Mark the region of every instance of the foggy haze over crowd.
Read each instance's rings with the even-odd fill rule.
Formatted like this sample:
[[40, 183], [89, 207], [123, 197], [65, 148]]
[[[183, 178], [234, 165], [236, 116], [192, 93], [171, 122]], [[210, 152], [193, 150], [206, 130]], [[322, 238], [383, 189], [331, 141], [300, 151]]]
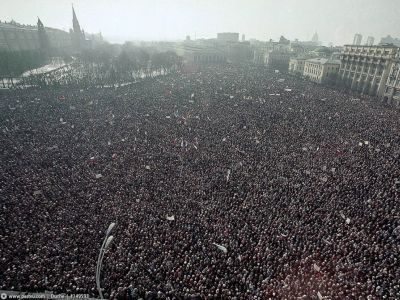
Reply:
[[[321, 41], [325, 44], [343, 45], [351, 42], [355, 32], [368, 36], [374, 36], [377, 40], [389, 34], [396, 37], [400, 35], [400, 23], [398, 19], [400, 12], [400, 0], [340, 0], [336, 1], [316, 0], [254, 0], [250, 1], [244, 0], [148, 0], [144, 1], [134, 0], [75, 0], [73, 3], [82, 27], [87, 32], [94, 33], [101, 32], [106, 40], [113, 42], [123, 42], [127, 40], [173, 40], [184, 39], [187, 34], [193, 38], [215, 38], [217, 32], [237, 32], [245, 34], [247, 39], [253, 38], [261, 40], [278, 39], [282, 35], [289, 39], [309, 40], [316, 31]], [[59, 28], [68, 31], [71, 26], [71, 0], [1, 0], [0, 21], [8, 21], [12, 19], [23, 24], [36, 24], [38, 15], [47, 27]]]

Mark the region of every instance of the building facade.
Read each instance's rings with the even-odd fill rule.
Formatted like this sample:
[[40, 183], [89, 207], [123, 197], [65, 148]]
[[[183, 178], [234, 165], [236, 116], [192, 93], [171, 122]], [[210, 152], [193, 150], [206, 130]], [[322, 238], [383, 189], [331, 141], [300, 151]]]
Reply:
[[391, 67], [388, 78], [386, 83], [385, 90], [383, 97], [384, 101], [397, 107], [400, 107], [400, 50], [396, 53], [396, 57], [394, 62]]
[[375, 41], [374, 37], [370, 36], [367, 38], [366, 45], [367, 46], [372, 46], [374, 45], [374, 41]]
[[355, 34], [353, 41], [353, 45], [361, 45], [362, 39], [362, 35], [360, 34]]
[[275, 70], [279, 70], [283, 72], [287, 72], [289, 67], [289, 63], [290, 57], [291, 56], [290, 52], [285, 51], [273, 50], [275, 51], [268, 52], [265, 57], [265, 63], [267, 67], [272, 69]]
[[68, 52], [71, 48], [71, 37], [67, 32], [57, 29], [45, 27], [39, 19], [38, 22], [38, 26], [33, 26], [21, 25], [15, 22], [9, 23], [0, 23], [0, 51], [8, 51], [12, 52], [16, 51], [33, 50], [41, 50], [45, 45], [54, 51], [62, 50]]
[[218, 33], [217, 36], [217, 40], [223, 42], [239, 42], [239, 33], [225, 32], [223, 33]]
[[289, 61], [292, 54], [290, 51], [290, 45], [283, 44], [269, 41], [265, 44], [256, 47], [253, 52], [253, 64], [264, 65], [269, 68], [274, 69], [281, 70], [279, 71], [287, 72], [289, 68]]
[[307, 58], [303, 57], [298, 57], [296, 58], [291, 58], [289, 62], [289, 73], [293, 75], [303, 75], [304, 71], [305, 61], [306, 63]]
[[203, 43], [205, 42], [186, 41], [185, 43], [177, 45], [174, 49], [170, 49], [183, 58], [184, 65], [193, 66], [199, 66], [207, 64], [216, 64], [223, 63], [227, 61], [226, 53], [220, 49], [220, 48], [213, 44]]
[[382, 38], [381, 39], [380, 44], [393, 44], [399, 47], [400, 47], [400, 38], [394, 38], [390, 35], [387, 36]]
[[12, 51], [35, 50], [40, 50], [38, 28], [34, 26], [24, 26], [14, 22], [9, 23], [0, 23], [0, 51]]
[[349, 45], [345, 45], [344, 49], [340, 55], [340, 60], [341, 62], [338, 79], [338, 84], [363, 94], [381, 97], [385, 91], [385, 87], [389, 74], [389, 72], [396, 56], [398, 47], [391, 45], [367, 46]]
[[12, 52], [16, 51], [35, 50], [45, 50], [49, 53], [61, 54], [75, 52], [94, 43], [102, 42], [102, 35], [86, 34], [86, 37], [80, 26], [74, 10], [73, 11], [73, 29], [70, 30], [70, 33], [59, 29], [45, 27], [39, 18], [38, 21], [37, 26], [23, 25], [13, 21], [8, 23], [0, 22], [0, 51], [8, 51]]
[[312, 58], [314, 59], [309, 59], [305, 61], [303, 75], [309, 79], [309, 80], [320, 84], [333, 83], [335, 82], [339, 69], [340, 65], [340, 61], [323, 58]]
[[228, 43], [224, 46], [219, 46], [219, 48], [225, 55], [228, 61], [228, 62], [237, 63], [247, 63], [251, 62], [253, 51], [252, 53], [252, 48], [249, 42], [239, 42], [237, 43]]

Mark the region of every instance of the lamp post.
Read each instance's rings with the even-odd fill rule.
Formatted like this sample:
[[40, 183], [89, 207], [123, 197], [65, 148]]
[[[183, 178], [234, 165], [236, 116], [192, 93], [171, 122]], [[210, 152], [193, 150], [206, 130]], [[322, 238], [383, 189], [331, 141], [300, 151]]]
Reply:
[[109, 226], [106, 232], [106, 235], [102, 245], [100, 249], [100, 251], [96, 267], [96, 284], [99, 295], [101, 299], [103, 299], [103, 295], [101, 290], [100, 281], [100, 276], [102, 265], [103, 258], [106, 251], [108, 247], [111, 243], [113, 239], [113, 236], [111, 235], [110, 234], [115, 225], [115, 223], [114, 222], [109, 225]]

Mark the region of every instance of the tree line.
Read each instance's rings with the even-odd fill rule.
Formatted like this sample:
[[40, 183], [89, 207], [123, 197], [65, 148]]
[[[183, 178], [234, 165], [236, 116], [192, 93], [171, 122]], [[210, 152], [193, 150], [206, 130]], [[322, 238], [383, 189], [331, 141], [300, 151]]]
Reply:
[[47, 59], [46, 55], [42, 52], [38, 50], [8, 51], [2, 50], [0, 53], [0, 77], [18, 77], [23, 73], [28, 70], [37, 68], [41, 66], [46, 63]]
[[128, 42], [117, 48], [113, 45], [109, 44], [104, 44], [94, 49], [83, 50], [78, 59], [79, 64], [85, 67], [86, 70], [92, 73], [98, 73], [105, 74], [116, 81], [123, 81], [128, 82], [136, 79], [141, 76], [150, 77], [156, 74], [165, 74], [182, 66], [182, 58], [172, 51], [159, 51], [153, 47], [148, 47], [138, 46]]
[[[33, 73], [19, 82], [20, 87], [29, 86], [47, 87], [68, 86], [80, 86], [85, 87], [121, 84], [134, 82], [141, 79], [169, 73], [180, 69], [182, 65], [182, 58], [172, 51], [160, 50], [155, 47], [147, 47], [135, 45], [129, 42], [122, 45], [118, 45], [106, 43], [100, 44], [93, 48], [84, 49], [79, 53], [74, 56], [64, 57], [65, 67], [46, 73], [39, 74]], [[12, 76], [17, 77], [29, 68], [36, 68], [46, 63], [48, 57], [41, 55], [42, 60], [37, 60], [34, 65], [23, 62], [24, 69], [21, 67], [19, 71], [5, 73], [8, 77]], [[12, 66], [12, 63], [19, 63], [15, 60], [8, 60], [8, 65]]]

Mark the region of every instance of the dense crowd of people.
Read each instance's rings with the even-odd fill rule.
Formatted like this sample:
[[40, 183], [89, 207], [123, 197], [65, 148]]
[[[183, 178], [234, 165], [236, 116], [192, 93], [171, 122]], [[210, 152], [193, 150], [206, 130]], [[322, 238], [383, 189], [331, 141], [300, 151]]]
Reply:
[[399, 241], [400, 237], [400, 111], [381, 105], [377, 99], [353, 95], [252, 66], [213, 66], [192, 73], [178, 72], [118, 88], [29, 89], [0, 94], [1, 164], [0, 290], [49, 291], [56, 293], [88, 293], [96, 298], [95, 270], [98, 254], [109, 224], [115, 221], [114, 238], [104, 257], [101, 283], [106, 298], [118, 299], [400, 299]]

